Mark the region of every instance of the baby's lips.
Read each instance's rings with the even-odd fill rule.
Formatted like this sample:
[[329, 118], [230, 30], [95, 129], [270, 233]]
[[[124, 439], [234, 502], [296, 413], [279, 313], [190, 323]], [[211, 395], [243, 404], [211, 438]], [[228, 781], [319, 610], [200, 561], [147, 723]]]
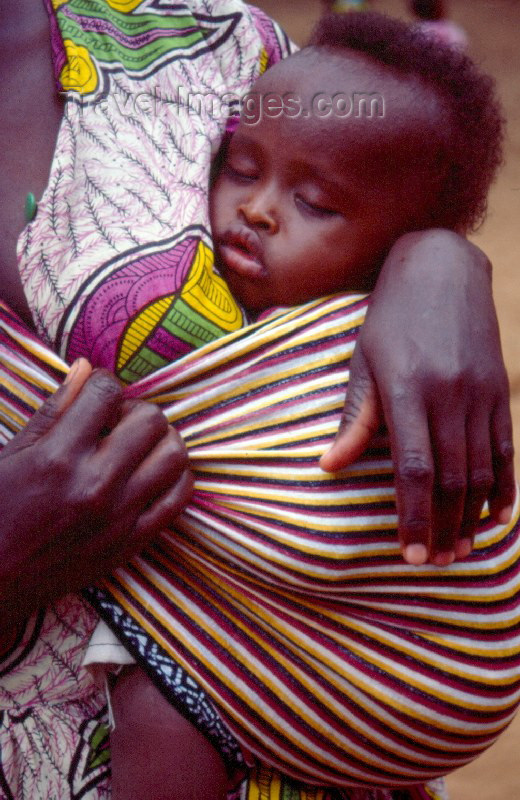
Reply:
[[262, 246], [257, 233], [242, 225], [236, 225], [225, 232], [218, 240], [220, 258], [229, 269], [245, 277], [258, 277], [264, 273], [264, 267], [262, 259]]
[[237, 246], [230, 244], [220, 245], [219, 251], [221, 259], [228, 269], [244, 277], [253, 278], [257, 278], [263, 275], [264, 269], [262, 263], [253, 256], [249, 255], [246, 251]]

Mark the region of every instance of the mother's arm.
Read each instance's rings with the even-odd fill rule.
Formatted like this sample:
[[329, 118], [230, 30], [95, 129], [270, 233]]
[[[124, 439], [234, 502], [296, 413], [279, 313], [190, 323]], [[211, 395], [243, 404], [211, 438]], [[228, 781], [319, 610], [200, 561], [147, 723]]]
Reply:
[[383, 266], [351, 365], [351, 376], [340, 430], [332, 449], [322, 457], [321, 467], [329, 471], [342, 468], [358, 457], [383, 419], [389, 431], [395, 474], [400, 538], [405, 558], [411, 563], [420, 564], [429, 559], [441, 565], [468, 554], [472, 547], [474, 530], [484, 501], [488, 498], [492, 515], [503, 523], [509, 518], [514, 497], [513, 450], [508, 381], [503, 359], [491, 287], [491, 267], [483, 252], [463, 238], [443, 229], [406, 234], [395, 245]]
[[124, 401], [119, 381], [103, 370], [92, 373], [87, 361], [81, 359], [68, 381], [33, 416], [26, 427], [9, 442], [0, 454], [0, 484], [2, 488], [2, 513], [0, 517], [0, 636], [9, 636], [31, 611], [68, 592], [85, 587], [126, 561], [183, 508], [191, 495], [192, 480], [185, 447], [160, 410], [149, 403]]

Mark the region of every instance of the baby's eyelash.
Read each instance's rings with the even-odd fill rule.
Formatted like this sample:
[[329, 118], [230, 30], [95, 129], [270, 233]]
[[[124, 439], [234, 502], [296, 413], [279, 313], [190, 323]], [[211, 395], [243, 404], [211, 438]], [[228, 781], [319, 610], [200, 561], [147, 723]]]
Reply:
[[310, 202], [300, 195], [295, 195], [295, 201], [296, 205], [301, 208], [303, 212], [313, 216], [324, 217], [329, 217], [337, 215], [338, 212], [333, 209], [321, 205], [317, 203]]
[[222, 171], [225, 175], [233, 180], [242, 181], [250, 181], [256, 179], [256, 173], [252, 170], [250, 171], [233, 167], [230, 163], [225, 163]]

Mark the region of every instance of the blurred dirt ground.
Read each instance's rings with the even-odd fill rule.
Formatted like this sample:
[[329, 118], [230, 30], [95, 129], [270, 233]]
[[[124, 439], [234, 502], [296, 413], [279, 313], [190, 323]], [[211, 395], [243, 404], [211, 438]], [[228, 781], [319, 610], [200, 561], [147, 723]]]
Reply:
[[[451, 18], [462, 26], [468, 34], [470, 53], [496, 80], [508, 123], [504, 165], [490, 195], [488, 219], [472, 239], [488, 254], [494, 268], [494, 292], [500, 321], [504, 354], [509, 373], [515, 435], [517, 475], [520, 475], [520, 277], [520, 131], [520, 0], [448, 0], [447, 5]], [[472, 764], [448, 777], [451, 800], [520, 800], [520, 714], [498, 742]], [[256, 4], [280, 22], [289, 35], [299, 44], [304, 42], [310, 29], [321, 13], [321, 0], [254, 0]], [[404, 18], [409, 18], [407, 0], [372, 0], [372, 8]]]

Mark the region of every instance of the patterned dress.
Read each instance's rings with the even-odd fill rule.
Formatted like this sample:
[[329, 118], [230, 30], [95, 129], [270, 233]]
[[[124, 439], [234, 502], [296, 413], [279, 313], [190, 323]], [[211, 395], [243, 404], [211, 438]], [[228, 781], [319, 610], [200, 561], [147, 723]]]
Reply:
[[[230, 788], [230, 797], [293, 800], [406, 800], [441, 797], [442, 787], [409, 785], [458, 765], [491, 743], [511, 717], [519, 697], [518, 537], [513, 527], [496, 529], [484, 518], [477, 552], [467, 563], [444, 572], [403, 566], [396, 543], [391, 466], [383, 441], [346, 480], [328, 480], [312, 465], [336, 426], [350, 353], [367, 304], [362, 298], [330, 299], [256, 324], [253, 338], [225, 284], [214, 272], [207, 209], [208, 168], [229, 116], [253, 78], [289, 50], [283, 35], [265, 17], [237, 0], [170, 2], [155, 0], [57, 0], [49, 9], [57, 76], [68, 97], [47, 189], [19, 242], [20, 273], [45, 352], [6, 311], [2, 316], [2, 430], [5, 441], [64, 373], [63, 363], [81, 355], [114, 371], [134, 395], [158, 401], [186, 439], [197, 470], [197, 490], [177, 532], [166, 533], [141, 559], [86, 596], [163, 690], [217, 745], [238, 776], [245, 757], [251, 768], [248, 779]], [[4, 656], [1, 681], [0, 784], [5, 798], [106, 798], [110, 795], [105, 699], [79, 664], [99, 617], [84, 599], [68, 597], [28, 621]], [[308, 784], [338, 785], [349, 774], [350, 789], [318, 789]], [[41, 373], [32, 368], [31, 358], [48, 365]], [[323, 522], [323, 489], [327, 498], [327, 526]], [[304, 433], [293, 434], [303, 413]], [[19, 367], [29, 352], [30, 372]]]
[[[218, 147], [228, 117], [251, 82], [269, 64], [288, 52], [288, 40], [263, 16], [237, 1], [141, 2], [134, 0], [47, 0], [57, 87], [66, 102], [47, 188], [39, 202], [37, 215], [20, 237], [18, 248], [19, 271], [41, 340], [70, 362], [80, 353], [128, 382], [243, 324], [242, 313], [214, 270], [206, 202], [211, 156]], [[109, 796], [109, 759], [106, 698], [81, 666], [86, 645], [100, 618], [88, 603], [78, 597], [68, 597], [33, 618], [4, 655], [0, 685], [1, 731], [0, 794], [6, 798], [100, 798]], [[187, 703], [202, 719], [215, 714], [200, 689], [179, 670]]]

